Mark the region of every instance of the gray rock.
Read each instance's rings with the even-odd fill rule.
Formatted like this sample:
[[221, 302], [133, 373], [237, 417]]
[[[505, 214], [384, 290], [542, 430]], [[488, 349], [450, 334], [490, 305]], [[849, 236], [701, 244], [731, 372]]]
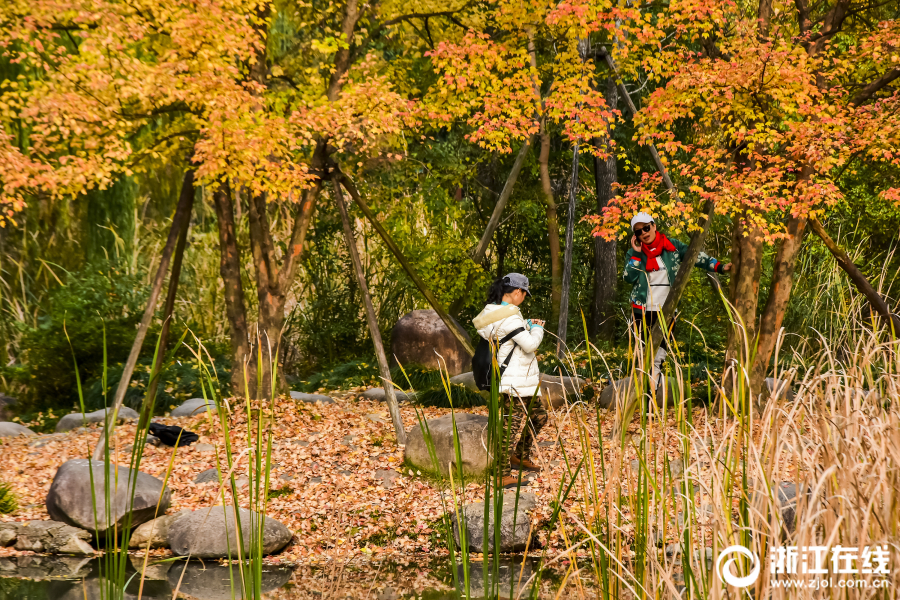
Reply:
[[13, 437], [24, 436], [28, 437], [37, 435], [32, 430], [20, 424], [13, 422], [0, 422], [0, 437]]
[[290, 393], [291, 398], [295, 400], [307, 403], [312, 403], [321, 402], [326, 404], [330, 404], [334, 403], [334, 400], [328, 396], [320, 394], [314, 394], [292, 391]]
[[196, 444], [191, 446], [194, 452], [214, 452], [216, 448], [214, 445], [206, 443], [202, 443], [200, 444]]
[[40, 553], [86, 555], [92, 555], [96, 552], [88, 543], [92, 536], [89, 532], [55, 521], [31, 521], [18, 524], [15, 548], [20, 551], [31, 551]]
[[[472, 598], [485, 598], [485, 589], [489, 590], [486, 597], [501, 599], [531, 599], [536, 580], [529, 581], [539, 566], [539, 561], [532, 558], [521, 557], [508, 560], [503, 559], [499, 560], [496, 584], [494, 580], [493, 565], [489, 563], [486, 570], [482, 562], [470, 562], [469, 567], [469, 591]], [[457, 566], [460, 597], [465, 597], [464, 591], [465, 579], [464, 564]], [[485, 570], [487, 573], [487, 583], [485, 579]]]
[[682, 459], [676, 459], [674, 460], [668, 461], [669, 473], [671, 477], [676, 479], [680, 478], [684, 471], [684, 467]]
[[579, 377], [555, 376], [551, 374], [541, 373], [540, 378], [541, 382], [542, 396], [547, 403], [554, 408], [558, 408], [564, 405], [566, 401], [571, 402], [579, 401], [580, 392], [587, 381]]
[[194, 482], [196, 484], [203, 484], [213, 482], [220, 482], [218, 470], [215, 468], [210, 468], [200, 473], [195, 477]]
[[188, 509], [185, 509], [170, 515], [164, 515], [140, 525], [133, 531], [129, 543], [129, 548], [134, 549], [146, 549], [149, 542], [149, 547], [154, 549], [168, 547], [168, 533], [169, 527], [174, 520], [183, 514], [192, 512]]
[[[80, 579], [86, 577], [90, 574], [93, 558], [89, 556], [55, 555], [20, 555], [22, 556], [0, 558], [0, 577], [19, 578], [37, 580], [52, 579]], [[48, 594], [48, 598], [56, 599], [56, 595]]]
[[[157, 558], [149, 557], [145, 567], [145, 554], [141, 552], [139, 553], [129, 553], [129, 560], [133, 569], [137, 572], [142, 574], [144, 580], [159, 581], [166, 581], [168, 572], [172, 565], [169, 561], [156, 563]], [[171, 598], [171, 592], [167, 595]]]
[[602, 390], [599, 397], [599, 407], [607, 409], [616, 409], [619, 405], [623, 406], [636, 398], [635, 391], [631, 377], [611, 381], [609, 385], [605, 386]]
[[777, 380], [771, 377], [765, 378], [765, 383], [768, 391], [771, 398], [781, 400], [794, 401], [794, 394], [787, 380]]
[[[135, 483], [131, 481], [133, 477], [131, 470], [124, 466], [106, 465], [102, 462], [85, 459], [72, 459], [62, 464], [57, 471], [46, 499], [46, 507], [49, 514], [55, 520], [91, 531], [95, 531], [102, 537], [108, 528], [116, 527], [119, 532], [124, 529], [127, 517], [130, 511], [131, 526], [135, 527], [154, 518], [158, 514], [164, 514], [171, 501], [171, 492], [167, 488], [164, 493], [162, 481], [146, 473], [138, 472]], [[110, 504], [106, 506], [104, 472], [108, 470]], [[92, 503], [91, 476], [93, 480], [95, 508]], [[94, 514], [96, 510], [97, 522], [95, 526]]]
[[[199, 558], [221, 558], [230, 556], [238, 558], [238, 540], [233, 507], [214, 506], [182, 514], [169, 525], [168, 537], [171, 550], [178, 556], [188, 556]], [[270, 517], [265, 517], [263, 531], [263, 552], [267, 555], [279, 551], [287, 545], [292, 538], [292, 532], [280, 522]], [[242, 507], [239, 511], [244, 546], [243, 551], [245, 557], [250, 551], [250, 530], [259, 526], [257, 520], [263, 517]]]
[[[433, 369], [446, 368], [451, 377], [471, 369], [471, 358], [465, 348], [454, 336], [434, 310], [426, 309], [424, 310], [415, 310], [403, 316], [394, 326], [391, 333], [391, 356], [402, 365], [419, 364]], [[469, 335], [457, 324], [464, 333], [465, 338], [471, 343]]]
[[[535, 494], [519, 492], [517, 506], [516, 491], [505, 491], [503, 495], [502, 512], [500, 518], [500, 553], [523, 551], [529, 543], [529, 535], [532, 531], [530, 513], [536, 508], [537, 502]], [[485, 507], [483, 502], [475, 502], [464, 507], [459, 513], [464, 516], [468, 551], [482, 553], [485, 522]], [[487, 529], [489, 533], [488, 545], [489, 551], [494, 552], [494, 510], [493, 498], [488, 513], [489, 513]], [[454, 535], [458, 547], [462, 548], [456, 514], [455, 510], [451, 517]]]
[[[604, 387], [599, 396], [599, 404], [600, 408], [615, 410], [620, 403], [623, 406], [629, 402], [636, 399], [636, 391], [631, 377], [612, 381], [609, 385]], [[664, 386], [668, 384], [667, 378], [662, 376], [656, 391], [656, 398], [662, 398]], [[667, 400], [668, 405], [672, 407], [673, 401], [671, 395]]]
[[452, 377], [449, 380], [451, 384], [461, 385], [470, 390], [470, 391], [479, 392], [479, 390], [475, 382], [473, 371], [469, 371]]
[[400, 473], [391, 469], [378, 469], [375, 473], [374, 478], [380, 482], [379, 485], [385, 489], [391, 489], [394, 485], [394, 481], [400, 477], [401, 477]]
[[18, 524], [14, 522], [0, 522], [0, 547], [5, 547], [13, 545], [17, 538]]
[[[202, 564], [197, 561], [191, 560], [186, 563], [182, 562], [174, 564], [168, 571], [167, 577], [172, 590], [180, 583], [179, 592], [200, 600], [235, 600], [243, 598], [240, 582], [241, 577], [239, 565], [230, 566], [208, 563]], [[291, 579], [292, 569], [280, 569], [264, 566], [261, 575], [261, 592], [267, 593], [282, 587]], [[234, 595], [232, 595], [232, 580], [234, 584]]]
[[186, 401], [171, 411], [170, 417], [190, 417], [206, 413], [208, 411], [212, 412], [215, 416], [218, 412], [214, 399], [193, 398]]
[[[386, 390], [382, 387], [375, 387], [377, 388], [372, 388], [361, 394], [362, 397], [368, 400], [375, 401], [386, 401]], [[410, 396], [404, 392], [395, 388], [394, 390], [395, 396], [398, 402], [407, 402], [411, 400]]]
[[[775, 498], [776, 505], [780, 511], [784, 529], [791, 534], [794, 530], [796, 525], [798, 504], [798, 490], [795, 483], [786, 481], [773, 483], [773, 494]], [[760, 498], [760, 496], [766, 496], [765, 491], [758, 489], [754, 492], [751, 500], [755, 506], [758, 501], [763, 503], [763, 514], [767, 513], [765, 507], [769, 505], [770, 501], [768, 498]], [[808, 501], [811, 494], [811, 489], [807, 489]]]
[[[416, 467], [447, 476], [448, 467], [452, 466], [456, 475], [456, 457], [453, 440], [453, 427], [450, 415], [425, 421], [432, 441], [438, 463], [437, 467], [433, 464], [422, 428], [418, 425], [412, 428], [408, 434], [404, 454], [405, 460]], [[455, 413], [456, 427], [458, 433], [463, 472], [472, 475], [481, 474], [487, 469], [491, 462], [487, 449], [487, 434], [488, 416], [465, 413]]]
[[[105, 422], [108, 409], [102, 409], [87, 413], [73, 413], [63, 416], [56, 425], [55, 432], [61, 432], [70, 431], [79, 427], [86, 423], [88, 424]], [[137, 412], [130, 408], [124, 406], [119, 409], [116, 419], [120, 422], [127, 420], [136, 420], [140, 416]]]

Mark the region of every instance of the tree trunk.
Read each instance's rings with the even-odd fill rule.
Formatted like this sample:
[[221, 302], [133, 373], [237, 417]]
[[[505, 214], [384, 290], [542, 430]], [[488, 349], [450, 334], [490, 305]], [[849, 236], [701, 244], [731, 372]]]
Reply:
[[772, 281], [768, 298], [760, 318], [756, 358], [751, 375], [750, 389], [757, 395], [764, 389], [764, 381], [780, 332], [792, 289], [795, 266], [801, 247], [807, 219], [803, 217], [798, 218], [790, 217], [786, 229], [787, 237], [779, 242], [773, 266]]
[[189, 169], [185, 173], [178, 202], [166, 243], [163, 249], [151, 289], [146, 308], [120, 379], [112, 407], [108, 411], [105, 428], [105, 435], [100, 437], [93, 453], [94, 460], [102, 459], [107, 440], [112, 438], [112, 433], [117, 421], [117, 414], [122, 405], [145, 338], [155, 313], [156, 306], [175, 247], [183, 229], [187, 228], [191, 215], [194, 197], [193, 170]]
[[731, 236], [731, 282], [729, 286], [729, 298], [736, 312], [735, 316], [741, 322], [729, 328], [726, 360], [731, 358], [749, 360], [748, 349], [753, 348], [756, 338], [756, 314], [759, 303], [759, 279], [762, 268], [762, 258], [763, 242], [759, 228], [752, 224], [745, 213], [735, 218]]
[[[255, 363], [259, 357], [257, 353], [261, 353], [261, 371], [256, 373], [256, 389], [258, 398], [287, 391], [283, 378], [272, 377], [279, 361], [281, 334], [284, 322], [284, 308], [286, 301], [286, 290], [280, 285], [277, 273], [274, 269], [275, 261], [274, 246], [270, 232], [265, 195], [250, 196], [249, 207], [250, 239], [257, 280], [256, 284], [259, 310], [256, 340], [251, 349]], [[277, 389], [273, 388], [273, 379], [276, 383]]]
[[[241, 276], [240, 251], [237, 244], [233, 205], [228, 184], [223, 181], [215, 191], [213, 196], [217, 219], [220, 247], [220, 273], [223, 279], [226, 314], [231, 332], [230, 336], [232, 349], [231, 393], [236, 396], [243, 396], [246, 391], [255, 397], [255, 387], [245, 391], [244, 380], [245, 369], [255, 368], [255, 363], [252, 365], [249, 335]], [[248, 384], [253, 385], [254, 377], [248, 372]]]
[[376, 315], [359, 255], [346, 207], [343, 200], [339, 182], [333, 180], [335, 198], [341, 217], [345, 239], [360, 290], [364, 303], [368, 325], [374, 346], [388, 406], [392, 419], [398, 444], [403, 446], [406, 442], [405, 428], [402, 421], [396, 396], [391, 377], [388, 361], [386, 356]]
[[[617, 243], [615, 239], [608, 241], [596, 235], [593, 239], [594, 245], [594, 284], [589, 331], [589, 336], [595, 339], [612, 340], [615, 334], [615, 323], [613, 307], [619, 279], [617, 261]], [[615, 156], [609, 145], [609, 132], [606, 139], [594, 138], [593, 143], [598, 150], [605, 146], [610, 155], [604, 159], [594, 156], [594, 168], [597, 202], [597, 214], [601, 214], [615, 196], [614, 188], [617, 181], [617, 168]], [[618, 100], [618, 92], [614, 77], [609, 77], [606, 81], [605, 101], [610, 108], [616, 108]]]
[[884, 324], [891, 332], [894, 337], [900, 336], [900, 316], [893, 314], [882, 297], [857, 267], [846, 252], [837, 245], [818, 220], [812, 219], [810, 223], [813, 232], [821, 238], [840, 266], [847, 274], [852, 283], [857, 287], [858, 291], [866, 297], [872, 308], [881, 318]]
[[[726, 354], [726, 372], [734, 374], [743, 373], [742, 364], [745, 368], [750, 365], [750, 360], [756, 340], [759, 281], [761, 272], [763, 243], [759, 230], [749, 219], [740, 215], [735, 218], [732, 233], [732, 245], [731, 260], [732, 266], [729, 290], [729, 297], [735, 312], [733, 316], [735, 322], [729, 327]], [[735, 382], [729, 374], [729, 380], [724, 382], [725, 389], [734, 389]]]
[[551, 270], [551, 314], [548, 322], [554, 332], [558, 330], [562, 283], [562, 268], [560, 258], [560, 247], [558, 213], [549, 173], [550, 138], [546, 128], [546, 120], [542, 120], [540, 127], [540, 136], [541, 146], [538, 160], [542, 190], [546, 208], [546, 213]]

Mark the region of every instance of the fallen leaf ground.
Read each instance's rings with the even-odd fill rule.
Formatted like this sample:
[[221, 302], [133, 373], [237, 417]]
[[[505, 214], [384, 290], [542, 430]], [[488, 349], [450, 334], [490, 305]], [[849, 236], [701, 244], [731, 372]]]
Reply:
[[[441, 517], [452, 502], [448, 493], [442, 502], [442, 483], [404, 467], [402, 447], [397, 447], [385, 404], [360, 399], [358, 390], [331, 394], [335, 404], [307, 404], [286, 398], [276, 403], [270, 490], [281, 490], [269, 500], [267, 513], [294, 531], [293, 541], [282, 553], [269, 559], [276, 564], [315, 564], [336, 559], [394, 560], [422, 553], [441, 555], [446, 553]], [[57, 468], [68, 459], [88, 457], [100, 434], [96, 426], [75, 431], [29, 438], [0, 438], [0, 470], [19, 500], [19, 510], [1, 517], [3, 521], [49, 520], [43, 503]], [[224, 438], [218, 421], [205, 414], [188, 419], [162, 418], [163, 423], [179, 425], [200, 434], [199, 443], [180, 449], [146, 446], [140, 469], [162, 479], [172, 463], [169, 485], [174, 495], [169, 512], [221, 504], [223, 492], [218, 483], [194, 484], [197, 474], [216, 466], [217, 457], [224, 468]], [[538, 438], [535, 460], [544, 470], [532, 478], [527, 490], [537, 496], [539, 508], [532, 517], [536, 528], [549, 519], [569, 465], [577, 465], [583, 456], [576, 423], [577, 410], [556, 411]], [[608, 441], [614, 414], [589, 407], [581, 411], [595, 458], [599, 457], [600, 436], [607, 453], [617, 442]], [[626, 496], [635, 476], [636, 446], [629, 444], [616, 469], [607, 463], [608, 474]], [[248, 446], [246, 411], [235, 405], [230, 421], [231, 443], [235, 457]], [[117, 459], [126, 466], [136, 426], [125, 423], [116, 428]], [[678, 437], [674, 421], [669, 422], [656, 449], [672, 459], [678, 458]], [[694, 436], [716, 438], [716, 427], [706, 419], [706, 408], [696, 408], [693, 415]], [[241, 505], [248, 506], [247, 455], [235, 468]], [[567, 546], [557, 529], [538, 533], [543, 546], [552, 554]], [[584, 514], [582, 490], [577, 485], [565, 506], [575, 514]], [[409, 404], [400, 408], [407, 431], [418, 424], [417, 409]], [[483, 486], [473, 482], [466, 486], [464, 502], [483, 501]], [[418, 408], [419, 415], [432, 419], [448, 413], [450, 409]], [[712, 467], [699, 461], [691, 475], [703, 482]], [[399, 473], [390, 486], [376, 475], [382, 469]], [[630, 436], [638, 435], [641, 428], [636, 420], [629, 428]], [[11, 548], [0, 548], [0, 556], [18, 553]]]

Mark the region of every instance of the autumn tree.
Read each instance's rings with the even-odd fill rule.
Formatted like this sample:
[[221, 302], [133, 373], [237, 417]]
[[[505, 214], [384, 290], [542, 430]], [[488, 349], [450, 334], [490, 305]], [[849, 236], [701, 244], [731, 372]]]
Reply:
[[[663, 151], [679, 190], [675, 195], [661, 192], [659, 174], [646, 173], [641, 183], [625, 189], [601, 219], [605, 235], [619, 231], [618, 224], [637, 210], [648, 210], [689, 230], [697, 225], [697, 201], [713, 201], [716, 212], [731, 218], [734, 266], [730, 294], [740, 325], [730, 336], [728, 355], [747, 364], [751, 357], [741, 350], [743, 338], [756, 355], [749, 372], [751, 388], [759, 393], [777, 343], [793, 283], [794, 270], [808, 221], [843, 199], [841, 176], [859, 160], [896, 165], [900, 101], [898, 55], [898, 23], [887, 4], [844, 0], [816, 3], [763, 0], [752, 3], [686, 1], [670, 4], [644, 31], [659, 49], [631, 46], [624, 58], [625, 72], [650, 74], [659, 87], [650, 94], [635, 119], [641, 141], [654, 141]], [[765, 244], [775, 244], [771, 287], [765, 291], [766, 304], [759, 310], [759, 280]], [[895, 198], [896, 190], [883, 189], [885, 197]], [[689, 136], [675, 134], [686, 129]]]
[[[537, 137], [537, 162], [545, 208], [552, 281], [552, 303], [551, 326], [556, 327], [559, 315], [563, 276], [556, 188], [551, 177], [551, 129], [556, 128], [568, 143], [576, 144], [602, 158], [607, 158], [612, 142], [607, 128], [614, 115], [602, 92], [595, 85], [595, 59], [585, 23], [562, 4], [558, 8], [533, 6], [525, 12], [512, 3], [501, 1], [491, 5], [491, 34], [475, 30], [469, 31], [461, 41], [440, 43], [430, 55], [441, 79], [425, 100], [432, 117], [466, 125], [470, 141], [488, 150], [509, 154], [517, 143], [527, 145]], [[605, 141], [594, 146], [593, 139]]]
[[[253, 0], [232, 1], [125, 3], [114, 0], [83, 0], [60, 12], [55, 2], [13, 2], [0, 9], [6, 58], [41, 75], [6, 84], [3, 99], [4, 135], [0, 152], [4, 174], [0, 198], [11, 211], [37, 195], [75, 196], [89, 189], [107, 187], [118, 177], [168, 161], [182, 161], [192, 181], [212, 192], [218, 220], [226, 312], [231, 331], [233, 365], [232, 390], [242, 391], [246, 366], [251, 383], [255, 378], [254, 348], [257, 343], [277, 357], [287, 295], [300, 265], [304, 243], [324, 181], [343, 160], [349, 163], [399, 145], [400, 134], [416, 122], [415, 109], [406, 90], [396, 91], [399, 70], [371, 50], [412, 20], [450, 18], [460, 7], [424, 13], [399, 5], [359, 4], [353, 0], [320, 7], [290, 2], [280, 5]], [[241, 276], [242, 254], [237, 242], [240, 225], [234, 214], [241, 203], [248, 218], [258, 310], [258, 328], [252, 327]], [[278, 204], [292, 207], [289, 243], [281, 247], [273, 237], [272, 210]], [[271, 374], [266, 368], [260, 375], [267, 389]]]

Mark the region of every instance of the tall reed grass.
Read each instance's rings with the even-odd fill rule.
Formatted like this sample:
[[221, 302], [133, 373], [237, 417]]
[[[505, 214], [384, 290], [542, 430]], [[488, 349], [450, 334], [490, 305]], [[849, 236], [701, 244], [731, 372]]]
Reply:
[[[822, 337], [805, 341], [802, 356], [796, 348], [774, 363], [783, 366], [774, 375], [793, 395], [793, 400], [750, 389], [746, 375], [753, 352], [753, 342], [745, 339], [746, 351], [730, 390], [711, 380], [720, 402], [696, 407], [686, 389], [691, 376], [676, 359], [669, 359], [665, 374], [674, 385], [650, 386], [647, 378], [652, 357], [643, 354], [648, 345], [632, 340], [631, 373], [638, 398], [634, 414], [612, 438], [602, 430], [632, 402], [630, 389], [619, 388], [614, 409], [607, 411], [574, 396], [554, 416], [557, 429], [575, 444], [560, 449], [567, 473], [559, 484], [549, 527], [567, 546], [558, 554], [532, 549], [540, 562], [531, 575], [505, 589], [497, 589], [498, 571], [505, 559], [483, 547], [482, 577], [472, 578], [475, 565], [468, 552], [464, 526], [460, 526], [460, 550], [449, 544], [454, 582], [462, 598], [538, 597], [542, 567], [568, 560], [568, 570], [555, 594], [607, 598], [893, 598], [900, 594], [900, 384], [899, 343], [857, 312], [845, 324], [841, 348]], [[796, 575], [771, 573], [770, 567], [790, 548], [825, 548], [827, 573], [804, 575], [799, 561]], [[451, 515], [463, 522], [464, 477], [456, 438], [456, 468], [439, 465], [430, 441], [435, 471], [444, 471], [452, 504], [445, 507], [446, 539], [453, 540]], [[488, 408], [487, 449], [498, 458], [505, 426], [498, 403], [496, 373]], [[499, 486], [499, 460], [483, 475], [485, 511], [501, 512], [504, 498]], [[873, 548], [885, 548], [890, 557], [888, 574], [873, 573], [861, 556]], [[839, 573], [832, 568], [832, 552], [849, 549], [858, 555], [853, 574]], [[727, 584], [721, 574], [727, 558], [734, 559], [727, 568], [736, 576], [749, 577], [754, 581], [743, 589]], [[720, 556], [723, 550], [737, 545], [748, 549], [747, 555]], [[483, 535], [499, 542], [499, 518], [492, 528]], [[807, 582], [805, 587], [784, 587], [790, 578]], [[473, 579], [484, 581], [484, 589], [471, 589]], [[677, 356], [678, 340], [668, 339]], [[590, 359], [603, 357], [592, 347]], [[429, 441], [426, 420], [419, 419]], [[821, 587], [825, 578], [833, 587]]]

